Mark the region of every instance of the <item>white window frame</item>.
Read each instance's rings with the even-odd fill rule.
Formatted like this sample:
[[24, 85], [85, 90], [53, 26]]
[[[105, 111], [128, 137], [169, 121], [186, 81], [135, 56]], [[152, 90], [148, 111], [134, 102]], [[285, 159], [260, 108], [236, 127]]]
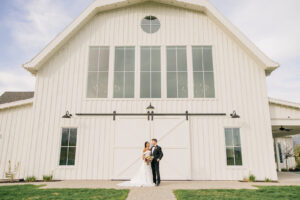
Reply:
[[[212, 46], [204, 45], [192, 45], [191, 47], [192, 55], [191, 53], [192, 58], [191, 59], [192, 65], [192, 69], [193, 77], [192, 75], [193, 85], [193, 98], [196, 99], [204, 99], [215, 98], [216, 94], [215, 79], [214, 61], [213, 48]], [[194, 76], [194, 72], [202, 72], [203, 74], [203, 83], [204, 83], [203, 87], [204, 97], [195, 97], [195, 92], [194, 94], [195, 88], [195, 83]], [[205, 83], [205, 72], [208, 72], [213, 73], [214, 83], [214, 97], [208, 97], [206, 96]], [[196, 71], [194, 70], [193, 55], [193, 49], [194, 47], [198, 48], [202, 48], [202, 66], [203, 70], [201, 71]], [[211, 48], [212, 50], [212, 71], [208, 71], [204, 70], [204, 66], [203, 61], [204, 63], [203, 50], [206, 48]]]
[[[78, 127], [63, 127], [59, 130], [61, 131], [60, 136], [61, 136], [59, 141], [59, 145], [58, 158], [58, 167], [61, 168], [72, 168], [76, 167], [77, 163], [78, 141]], [[65, 165], [60, 165], [61, 149], [63, 147], [67, 147], [68, 149], [67, 157], [67, 161]], [[67, 165], [68, 160], [68, 156], [69, 150], [70, 147], [74, 148], [75, 147], [75, 156], [74, 165]], [[69, 147], [70, 133], [70, 129], [76, 129], [76, 146], [70, 146]], [[68, 146], [62, 146], [62, 139], [63, 129], [69, 129], [69, 131]]]
[[[241, 127], [224, 127], [223, 130], [224, 139], [225, 159], [225, 165], [229, 168], [243, 168], [244, 166], [244, 158], [243, 154], [244, 155], [242, 151], [243, 151], [242, 146], [243, 146], [242, 144], [242, 140]], [[234, 157], [234, 165], [228, 165], [227, 162], [227, 147], [239, 147], [241, 148], [242, 164], [243, 165], [236, 165], [235, 162], [235, 154]], [[227, 146], [226, 142], [226, 138], [225, 131], [227, 129], [239, 129], [240, 145], [241, 146], [234, 146], [234, 142], [233, 141], [233, 146]]]
[[[165, 77], [166, 81], [165, 82], [165, 86], [164, 86], [166, 89], [165, 93], [165, 97], [168, 101], [169, 99], [180, 100], [185, 100], [189, 99], [190, 92], [189, 89], [189, 70], [188, 53], [188, 46], [186, 45], [166, 45], [165, 48], [166, 53], [165, 56], [165, 73], [166, 71]], [[168, 54], [167, 52], [169, 47], [175, 47], [176, 49], [176, 71], [173, 72], [176, 72], [176, 81], [177, 97], [168, 97], [168, 72], [169, 72], [167, 68], [168, 68], [167, 64], [168, 64], [167, 58]], [[186, 72], [187, 74], [187, 97], [178, 97], [178, 73], [180, 72]], [[177, 57], [177, 49], [179, 48], [185, 48], [186, 58], [186, 71], [180, 71], [178, 70]]]
[[[85, 84], [86, 82], [85, 93], [85, 98], [89, 100], [93, 100], [108, 99], [109, 97], [110, 92], [109, 81], [111, 70], [110, 72], [111, 66], [111, 50], [110, 46], [106, 45], [89, 45], [88, 47], [87, 64], [86, 77]], [[99, 73], [100, 72], [107, 72], [108, 76], [107, 87], [107, 97], [98, 97], [98, 81], [99, 77], [97, 75], [97, 97], [88, 97], [88, 81], [89, 81], [88, 77], [90, 72], [95, 72]], [[89, 68], [90, 62], [89, 58], [90, 54], [90, 49], [92, 48], [99, 48], [99, 50], [102, 48], [107, 48], [108, 50], [109, 59], [108, 62], [108, 67], [107, 71], [90, 71]], [[98, 63], [99, 65], [99, 61], [100, 53], [99, 51], [98, 59]]]
[[[111, 99], [115, 100], [134, 99], [136, 98], [136, 78], [137, 74], [136, 65], [136, 55], [137, 57], [136, 46], [134, 45], [122, 45], [118, 46], [114, 46], [114, 53], [113, 72], [112, 74], [113, 78], [111, 90], [112, 90], [112, 94]], [[123, 49], [129, 48], [133, 48], [134, 50], [134, 71], [115, 71], [115, 68], [116, 48], [125, 48]], [[114, 97], [114, 92], [115, 76], [115, 72], [122, 72], [124, 73], [123, 88], [123, 97]], [[134, 74], [134, 86], [133, 93], [134, 91], [133, 97], [124, 97], [125, 95], [125, 72], [133, 72]], [[125, 64], [125, 50], [124, 52], [124, 66]], [[125, 65], [124, 68], [125, 70]]]
[[[157, 100], [162, 99], [163, 95], [162, 94], [162, 61], [162, 51], [161, 46], [151, 46], [145, 45], [147, 46], [140, 46], [140, 67], [139, 76], [140, 78], [142, 72], [148, 72], [146, 71], [142, 71], [141, 60], [141, 55], [142, 48], [149, 48], [150, 50], [150, 72], [149, 70], [150, 76], [150, 97], [141, 97], [141, 92], [140, 94], [141, 86], [141, 79], [139, 78], [139, 99], [143, 100], [144, 99], [155, 99]], [[152, 97], [152, 72], [159, 72], [160, 74], [160, 80], [161, 78], [160, 87], [160, 97], [156, 98]], [[152, 56], [152, 48], [159, 48], [160, 52], [160, 71], [152, 71]]]

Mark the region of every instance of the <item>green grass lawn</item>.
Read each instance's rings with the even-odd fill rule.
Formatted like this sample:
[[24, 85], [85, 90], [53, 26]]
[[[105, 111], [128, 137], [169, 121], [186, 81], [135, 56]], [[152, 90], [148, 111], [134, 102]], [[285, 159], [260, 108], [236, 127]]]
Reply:
[[225, 200], [233, 199], [262, 200], [272, 200], [276, 199], [285, 200], [293, 200], [300, 199], [300, 186], [257, 186], [259, 190], [248, 190], [244, 189], [240, 190], [177, 190], [174, 192], [178, 200], [208, 200], [212, 199], [216, 200], [220, 199]]
[[91, 199], [96, 200], [96, 199], [101, 200], [124, 200], [128, 197], [129, 190], [125, 190], [103, 189], [40, 189], [41, 186], [29, 185], [19, 185], [15, 186], [0, 186], [0, 200], [35, 200], [39, 199], [52, 200], [87, 200]]

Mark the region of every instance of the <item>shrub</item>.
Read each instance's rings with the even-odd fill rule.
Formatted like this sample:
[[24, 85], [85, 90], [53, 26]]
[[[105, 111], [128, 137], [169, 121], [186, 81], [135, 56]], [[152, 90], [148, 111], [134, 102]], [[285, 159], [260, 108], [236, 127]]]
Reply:
[[47, 181], [45, 182], [49, 181], [52, 181], [53, 177], [53, 175], [44, 175], [43, 177], [43, 181]]
[[36, 177], [34, 176], [30, 176], [32, 177], [28, 177], [24, 180], [27, 182], [35, 182], [36, 181]]
[[255, 182], [256, 178], [252, 173], [249, 177], [249, 181], [251, 182]]
[[265, 182], [270, 182], [271, 180], [269, 178], [265, 178]]

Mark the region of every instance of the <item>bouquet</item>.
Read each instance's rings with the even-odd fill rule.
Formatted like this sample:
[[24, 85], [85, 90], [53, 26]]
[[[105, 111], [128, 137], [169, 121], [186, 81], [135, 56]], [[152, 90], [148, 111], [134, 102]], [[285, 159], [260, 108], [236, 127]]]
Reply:
[[147, 156], [146, 158], [145, 156], [145, 161], [147, 164], [148, 165], [151, 163], [154, 158], [154, 156]]

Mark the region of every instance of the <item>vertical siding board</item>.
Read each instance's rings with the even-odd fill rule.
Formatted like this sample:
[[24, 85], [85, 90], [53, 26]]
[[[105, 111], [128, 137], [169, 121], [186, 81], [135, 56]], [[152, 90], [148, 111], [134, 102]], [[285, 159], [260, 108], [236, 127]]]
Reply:
[[[271, 176], [276, 171], [268, 172], [274, 165], [270, 156], [272, 148], [271, 132], [266, 99], [265, 75], [257, 62], [226, 32], [212, 19], [204, 14], [166, 5], [150, 2], [98, 14], [75, 35], [64, 46], [37, 74], [36, 96], [34, 105], [32, 109], [33, 121], [33, 126], [27, 126], [34, 131], [28, 133], [29, 140], [28, 171], [23, 174], [40, 176], [54, 169], [56, 178], [63, 179], [110, 179], [112, 174], [113, 134], [115, 124], [110, 117], [76, 117], [75, 112], [111, 112], [115, 110], [119, 112], [145, 112], [145, 108], [151, 101], [156, 108], [154, 112], [183, 112], [187, 109], [191, 112], [225, 112], [229, 115], [235, 108], [242, 119], [233, 120], [228, 117], [196, 117], [191, 118], [192, 179], [205, 180], [221, 180], [240, 179], [251, 170], [259, 179], [266, 175]], [[136, 99], [123, 100], [112, 99], [113, 77], [113, 60], [114, 46], [136, 45]], [[162, 99], [152, 100], [138, 98], [139, 70], [139, 48], [143, 45], [161, 45], [162, 65]], [[88, 45], [110, 46], [109, 99], [93, 100], [86, 99], [86, 93], [88, 58]], [[189, 89], [189, 98], [180, 100], [166, 99], [166, 45], [187, 45]], [[193, 93], [192, 52], [191, 45], [212, 45], [215, 82], [216, 99], [192, 99]], [[241, 134], [244, 169], [232, 169], [226, 166], [226, 157], [224, 135], [224, 126], [234, 126], [241, 127]], [[78, 145], [76, 155], [76, 167], [58, 167], [61, 130], [63, 126], [73, 126], [78, 127]], [[148, 35], [141, 30], [140, 23], [144, 16], [153, 14], [158, 17], [161, 23], [161, 28], [157, 33]], [[11, 126], [12, 114], [8, 115], [2, 143], [8, 146], [22, 129], [23, 125], [18, 125], [15, 129]], [[70, 120], [60, 119], [66, 110], [70, 111], [74, 117]], [[14, 130], [15, 136], [9, 134], [8, 141], [4, 143], [8, 130]], [[1, 158], [0, 173], [5, 167], [2, 160], [7, 160], [8, 156]], [[20, 149], [8, 151], [15, 158]], [[7, 118], [1, 117], [1, 110], [0, 115], [1, 125]], [[4, 146], [0, 149], [1, 156], [6, 150]], [[28, 114], [20, 112], [20, 119]], [[23, 136], [16, 140], [16, 144], [22, 140]]]

